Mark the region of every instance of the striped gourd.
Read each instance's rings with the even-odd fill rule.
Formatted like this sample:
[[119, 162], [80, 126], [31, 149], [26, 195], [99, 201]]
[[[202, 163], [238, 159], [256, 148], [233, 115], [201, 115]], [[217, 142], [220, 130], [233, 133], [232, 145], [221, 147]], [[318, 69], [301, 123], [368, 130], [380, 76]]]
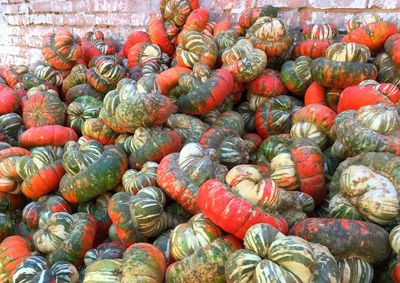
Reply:
[[102, 260], [96, 261], [88, 266], [85, 272], [83, 283], [120, 283], [122, 274], [121, 273], [121, 268], [122, 260], [118, 259], [104, 259]]
[[172, 257], [176, 260], [181, 260], [189, 256], [199, 249], [203, 248], [215, 239], [222, 236], [222, 231], [206, 217], [201, 213], [194, 216], [186, 223], [180, 224], [176, 226], [171, 235], [170, 240], [170, 249]]
[[16, 268], [13, 275], [13, 283], [26, 283], [35, 282], [40, 283], [55, 282], [64, 282], [77, 283], [79, 278], [78, 272], [75, 266], [65, 261], [56, 261], [53, 265], [49, 264], [45, 258], [41, 256], [31, 256], [19, 264]]
[[364, 260], [355, 257], [342, 259], [338, 261], [338, 265], [341, 278], [341, 283], [351, 283], [356, 282], [369, 283], [373, 281], [374, 275], [374, 270], [371, 264]]
[[142, 189], [146, 187], [153, 186], [157, 186], [157, 171], [158, 165], [156, 162], [148, 161], [142, 167], [140, 171], [134, 169], [130, 169], [126, 171], [122, 177], [122, 184], [125, 191], [130, 193], [135, 194]]

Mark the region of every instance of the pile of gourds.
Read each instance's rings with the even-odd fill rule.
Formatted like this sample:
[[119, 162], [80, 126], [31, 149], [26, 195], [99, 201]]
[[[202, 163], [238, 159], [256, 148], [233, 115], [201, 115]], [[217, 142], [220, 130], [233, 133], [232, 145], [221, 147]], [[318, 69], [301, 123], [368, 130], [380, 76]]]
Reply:
[[134, 31], [121, 47], [99, 31], [89, 32], [82, 38], [64, 29], [43, 36], [43, 60], [32, 66], [0, 66], [0, 282], [174, 282], [229, 283], [272, 282], [333, 283], [400, 282], [400, 34], [396, 25], [373, 14], [357, 14], [346, 23], [346, 34], [342, 37], [333, 23], [320, 23], [303, 26], [300, 36], [278, 17], [276, 8], [267, 6], [244, 10], [236, 25], [225, 19], [218, 22], [209, 21], [209, 11], [200, 7], [198, 0], [160, 0], [161, 16], [150, 19], [147, 31]]

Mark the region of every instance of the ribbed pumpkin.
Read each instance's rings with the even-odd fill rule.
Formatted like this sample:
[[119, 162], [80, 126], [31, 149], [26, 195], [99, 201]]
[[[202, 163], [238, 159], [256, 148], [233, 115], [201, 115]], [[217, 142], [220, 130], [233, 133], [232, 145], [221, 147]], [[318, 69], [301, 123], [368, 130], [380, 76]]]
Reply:
[[392, 83], [396, 85], [396, 86], [400, 86], [400, 68], [397, 68], [391, 60], [388, 54], [384, 53], [381, 53], [375, 58], [374, 63], [378, 70], [378, 78], [379, 82], [384, 83]]
[[61, 72], [45, 62], [41, 62], [35, 66], [32, 73], [29, 72], [23, 75], [23, 84], [26, 90], [40, 85], [43, 84], [52, 89], [56, 90], [62, 84], [63, 80], [63, 76]]
[[215, 108], [223, 102], [233, 90], [233, 79], [230, 73], [224, 69], [220, 69], [213, 71], [207, 66], [201, 63], [198, 63], [193, 66], [193, 73], [190, 73], [189, 69], [178, 67], [172, 68], [160, 74], [156, 80], [160, 87], [162, 94], [169, 96], [180, 112], [187, 114], [195, 115], [207, 113]]
[[4, 66], [4, 68], [0, 68], [0, 77], [2, 77], [10, 88], [14, 88], [17, 84], [22, 83], [22, 79], [24, 74], [28, 72], [28, 67], [25, 65], [6, 65], [8, 66]]
[[374, 80], [377, 76], [377, 69], [373, 64], [367, 63], [370, 57], [370, 51], [365, 45], [354, 43], [334, 43], [327, 49], [325, 58], [316, 58], [311, 64], [311, 73], [315, 81], [324, 86], [335, 88], [343, 88], [360, 83], [362, 81], [370, 79]]
[[31, 256], [31, 250], [29, 242], [24, 238], [20, 236], [11, 236], [4, 239], [0, 245], [0, 280], [5, 283], [12, 282], [14, 272], [18, 265], [22, 262], [27, 258]]
[[57, 125], [52, 125], [50, 126], [34, 127], [27, 130], [20, 135], [18, 143], [19, 143], [19, 146], [26, 147], [31, 147], [51, 145], [58, 146], [63, 146], [69, 141], [77, 141], [78, 137], [74, 130], [70, 128]]
[[293, 61], [289, 61], [285, 62], [282, 66], [281, 73], [281, 79], [284, 84], [288, 90], [300, 96], [304, 95], [306, 91], [309, 86], [313, 81], [313, 76], [311, 73], [311, 68], [312, 58], [305, 56], [300, 56]]
[[400, 117], [395, 107], [390, 106], [386, 104], [366, 105], [357, 110], [350, 110], [342, 112], [336, 116], [332, 131], [333, 135], [336, 139], [333, 151], [335, 155], [340, 156], [344, 154], [353, 155], [364, 152], [389, 152], [400, 156], [400, 140], [398, 136], [400, 128]]
[[121, 80], [118, 84], [116, 90], [111, 91], [104, 97], [104, 108], [102, 109], [101, 116], [105, 123], [115, 131], [121, 133], [134, 133], [137, 128], [155, 125], [161, 126], [167, 120], [171, 113], [175, 110], [173, 105], [168, 97], [161, 95], [160, 90], [155, 80], [152, 78], [142, 77], [138, 82], [128, 79]]
[[154, 63], [162, 65], [162, 69], [168, 69], [167, 65], [170, 59], [168, 54], [162, 52], [160, 48], [157, 44], [153, 44], [146, 42], [141, 42], [143, 43], [138, 43], [132, 46], [129, 50], [128, 57], [127, 55], [128, 61], [128, 65], [129, 69], [136, 67], [143, 68], [150, 63]]
[[122, 45], [123, 54], [127, 59], [128, 55], [128, 54], [131, 47], [138, 43], [146, 42], [149, 43], [151, 42], [150, 38], [148, 33], [143, 31], [134, 31], [127, 37], [126, 42]]
[[22, 157], [26, 155], [30, 155], [29, 151], [23, 148], [15, 147], [12, 147], [0, 150], [0, 192], [7, 193], [17, 194], [21, 192], [21, 186], [22, 180], [17, 171], [17, 163]]
[[252, 44], [249, 40], [241, 39], [232, 46], [225, 49], [221, 56], [221, 60], [223, 64], [222, 68], [228, 70], [231, 74], [235, 81], [242, 82], [248, 82], [254, 80], [262, 71], [266, 67], [267, 61], [267, 57], [264, 52], [256, 48], [253, 48]]
[[65, 152], [63, 156], [63, 163], [66, 173], [61, 180], [59, 187], [61, 193], [66, 200], [71, 203], [81, 203], [86, 202], [94, 198], [104, 192], [112, 189], [118, 185], [121, 180], [123, 174], [127, 168], [127, 158], [124, 152], [118, 146], [108, 146], [104, 147], [99, 141], [92, 140], [79, 144], [73, 141], [67, 143], [64, 148]]
[[[342, 219], [320, 218], [308, 218], [297, 223], [290, 229], [290, 234], [301, 237], [308, 241], [326, 246], [336, 259], [342, 259], [351, 257], [363, 259], [369, 263], [377, 263], [382, 261], [388, 257], [390, 253], [390, 248], [388, 240], [388, 234], [384, 229], [377, 225], [372, 223], [355, 220]], [[332, 237], [335, 237], [335, 241], [332, 241]], [[380, 245], [375, 244], [380, 242]]]
[[6, 85], [7, 84], [0, 83], [0, 96], [2, 100], [2, 102], [0, 105], [0, 115], [11, 113], [16, 111], [20, 108], [21, 104], [21, 100], [17, 92]]
[[18, 265], [13, 275], [13, 282], [17, 283], [32, 282], [64, 282], [77, 283], [79, 280], [79, 275], [77, 270], [75, 266], [68, 262], [64, 261], [58, 261], [53, 264], [49, 264], [45, 258], [41, 256], [30, 256]]
[[244, 245], [246, 249], [240, 249], [230, 255], [225, 267], [225, 273], [228, 282], [234, 283], [255, 281], [253, 282], [294, 282], [298, 283], [303, 282], [318, 282], [319, 279], [323, 282], [339, 282], [340, 276], [339, 270], [336, 261], [327, 248], [321, 245], [308, 242], [296, 236], [286, 236], [281, 233], [268, 224], [258, 224], [251, 227], [247, 232], [244, 238]]
[[165, 271], [167, 267], [166, 264], [166, 260], [162, 253], [159, 249], [152, 245], [147, 243], [138, 243], [129, 247], [124, 254], [122, 261], [122, 277], [121, 282], [142, 282], [163, 283]]
[[49, 212], [62, 212], [71, 213], [72, 210], [67, 201], [60, 196], [48, 194], [35, 201], [33, 201], [27, 204], [22, 211], [22, 221], [19, 225], [19, 229], [20, 231], [24, 230], [28, 232], [28, 235], [24, 234], [25, 237], [31, 240], [34, 233], [38, 228], [40, 216], [42, 213]]
[[386, 225], [394, 221], [397, 217], [400, 211], [400, 205], [398, 197], [399, 185], [398, 169], [400, 164], [400, 158], [392, 154], [386, 153], [368, 152], [346, 160], [339, 165], [332, 179], [330, 186], [330, 194], [331, 198], [329, 208], [330, 215], [335, 218], [340, 218], [366, 220], [382, 225]]
[[200, 145], [196, 143], [189, 143], [182, 148], [181, 153], [173, 153], [168, 155], [162, 159], [157, 170], [157, 181], [161, 189], [171, 198], [180, 204], [188, 211], [192, 213], [200, 212], [196, 200], [199, 186], [209, 179], [218, 178], [222, 181], [227, 171], [226, 167], [219, 164], [218, 155], [215, 149], [205, 149]]
[[182, 114], [172, 114], [166, 122], [166, 126], [170, 128], [179, 134], [182, 140], [183, 144], [187, 144], [193, 142], [198, 142], [203, 134], [209, 129], [208, 125], [198, 118], [190, 115]]
[[109, 126], [107, 126], [101, 118], [89, 118], [83, 122], [81, 129], [83, 136], [89, 139], [93, 139], [99, 141], [101, 144], [106, 145], [111, 145], [115, 143], [115, 142], [118, 137], [118, 133], [114, 132]]
[[158, 45], [161, 49], [164, 52], [171, 56], [174, 54], [175, 48], [174, 42], [176, 44], [177, 37], [180, 31], [180, 29], [173, 23], [169, 21], [164, 21], [162, 17], [152, 17], [149, 22], [148, 27], [148, 31], [151, 42]]
[[123, 254], [126, 250], [126, 246], [121, 242], [117, 241], [114, 241], [110, 242], [106, 242], [99, 245], [95, 248], [88, 250], [84, 258], [84, 262], [86, 266], [90, 266], [93, 263], [100, 260], [109, 259], [122, 259]]
[[337, 114], [332, 110], [325, 106], [317, 104], [312, 104], [304, 107], [300, 109], [300, 110], [293, 114], [292, 122], [292, 126], [290, 132], [291, 136], [294, 140], [302, 138], [309, 138], [313, 140], [320, 148], [324, 148], [329, 142], [330, 138], [330, 130], [334, 123], [334, 120]]
[[208, 149], [214, 149], [218, 153], [221, 164], [231, 167], [240, 164], [246, 163], [249, 159], [249, 149], [245, 140], [243, 140], [237, 130], [230, 128], [224, 127], [219, 128], [212, 128], [207, 131], [200, 139], [199, 143], [203, 148]]
[[66, 30], [61, 30], [56, 33], [49, 33], [44, 36], [43, 41], [42, 53], [45, 60], [49, 62], [55, 69], [63, 71], [67, 71], [71, 70], [77, 60], [82, 57], [81, 38], [77, 36]]
[[[306, 138], [304, 138], [293, 141], [293, 145], [289, 147], [290, 149], [284, 147], [273, 149], [277, 151], [271, 161], [271, 168], [272, 172], [270, 178], [276, 182], [278, 186], [287, 190], [299, 190], [312, 196], [317, 205], [321, 203], [325, 196], [326, 189], [325, 187], [324, 164], [324, 156], [317, 144], [310, 139]], [[264, 147], [264, 155], [266, 149]], [[268, 145], [273, 146], [273, 143]]]
[[39, 220], [39, 229], [33, 236], [33, 243], [37, 250], [47, 255], [47, 258], [50, 264], [54, 264], [58, 261], [66, 261], [75, 265], [79, 265], [83, 260], [85, 253], [92, 248], [96, 230], [97, 223], [93, 217], [86, 213], [80, 213], [70, 214], [63, 212], [46, 212], [41, 214]]
[[117, 84], [125, 75], [126, 71], [115, 56], [107, 55], [106, 55], [93, 58], [89, 65], [90, 68], [86, 71], [87, 82], [91, 85], [91, 87], [104, 94], [111, 90], [115, 88]]
[[112, 196], [111, 193], [106, 192], [96, 197], [93, 201], [88, 202], [79, 204], [77, 211], [80, 212], [84, 212], [89, 214], [94, 217], [97, 224], [96, 228], [95, 243], [101, 243], [107, 235], [111, 224], [112, 224], [111, 220], [108, 215], [108, 205]]
[[122, 183], [124, 191], [128, 192], [134, 195], [143, 188], [151, 186], [157, 186], [157, 171], [158, 165], [156, 162], [148, 161], [142, 167], [140, 171], [134, 169], [130, 169], [126, 171], [122, 177]]
[[339, 97], [341, 93], [341, 90], [339, 89], [326, 88], [316, 82], [312, 82], [308, 87], [304, 97], [304, 102], [306, 106], [312, 104], [317, 104], [326, 106], [330, 108], [337, 113], [338, 109]]
[[6, 142], [7, 143], [13, 146], [17, 145], [19, 137], [25, 129], [23, 125], [23, 121], [22, 119], [18, 114], [14, 113], [9, 113], [0, 116], [0, 141]]
[[104, 34], [103, 33], [102, 38], [92, 38], [91, 40], [85, 39], [88, 41], [83, 42], [82, 47], [82, 56], [86, 63], [89, 63], [93, 58], [97, 56], [108, 55], [114, 55], [116, 52], [117, 47], [116, 42], [113, 41], [115, 40], [104, 38]]
[[357, 110], [363, 106], [369, 105], [373, 105], [379, 103], [384, 103], [392, 105], [396, 104], [400, 98], [400, 89], [393, 84], [387, 83], [383, 83], [379, 84], [378, 82], [371, 80], [361, 82], [358, 86], [353, 86], [345, 88], [340, 95], [338, 106], [338, 111], [339, 113], [346, 110]]
[[176, 51], [176, 59], [179, 66], [184, 67], [193, 68], [194, 64], [198, 62], [206, 65], [211, 68], [213, 67], [217, 59], [218, 53], [218, 48], [214, 42], [214, 41], [204, 36], [200, 32], [189, 30], [187, 31], [183, 31], [183, 34], [181, 38], [181, 43], [177, 46]]
[[331, 23], [326, 24], [309, 24], [304, 27], [302, 31], [302, 40], [297, 44], [293, 50], [294, 57], [307, 56], [313, 59], [320, 57], [324, 57], [327, 49], [333, 42], [338, 32], [336, 25]]
[[121, 144], [126, 152], [129, 156], [129, 162], [130, 168], [139, 169], [148, 161], [152, 161], [159, 162], [165, 156], [171, 153], [179, 151], [182, 146], [181, 139], [177, 132], [171, 130], [166, 128], [154, 127], [145, 128], [141, 127], [135, 131], [134, 135], [120, 135], [116, 141], [116, 144]]
[[192, 11], [200, 7], [198, 0], [162, 0], [160, 3], [160, 9], [162, 17], [166, 20], [170, 21], [176, 25], [176, 26], [180, 27], [184, 25], [188, 17]]
[[22, 106], [24, 125], [28, 129], [32, 127], [40, 127], [50, 125], [64, 125], [65, 120], [66, 116], [66, 105], [59, 99], [58, 95], [55, 91], [51, 90], [43, 90], [39, 88], [32, 88], [28, 91], [27, 95], [23, 101]]
[[294, 114], [301, 109], [303, 105], [301, 101], [293, 97], [285, 95], [281, 95], [276, 97], [272, 97], [269, 101], [258, 107], [255, 113], [254, 122], [255, 120], [255, 126], [259, 135], [265, 139], [266, 138], [271, 135], [285, 133], [289, 133], [292, 126], [292, 118]]
[[356, 15], [346, 23], [346, 29], [348, 34], [342, 39], [342, 42], [352, 42], [366, 45], [371, 51], [377, 51], [383, 46], [385, 42], [391, 35], [396, 34], [398, 30], [395, 23], [384, 21], [376, 14], [366, 13], [356, 14]]
[[267, 57], [279, 57], [285, 54], [288, 50], [292, 44], [294, 39], [292, 35], [290, 35], [288, 30], [284, 22], [280, 19], [267, 16], [264, 16], [257, 19], [251, 27], [247, 30], [246, 37], [248, 39], [251, 41], [254, 47], [260, 49], [266, 53]]
[[180, 217], [164, 211], [164, 207], [166, 203], [166, 199], [164, 194], [158, 187], [146, 187], [139, 191], [136, 195], [126, 192], [120, 192], [113, 195], [108, 206], [108, 213], [115, 227], [118, 237], [124, 244], [129, 245], [138, 242], [143, 242], [147, 238], [157, 236], [169, 228], [173, 228], [178, 224], [184, 222]]
[[240, 242], [235, 237], [229, 236], [223, 236], [225, 237], [220, 237], [196, 251], [188, 257], [172, 264], [167, 269], [165, 282], [169, 283], [176, 282], [200, 282], [209, 283], [213, 282], [217, 283], [221, 282], [221, 283], [225, 282], [225, 264], [230, 254], [231, 254], [242, 246]]
[[65, 171], [62, 165], [61, 159], [63, 154], [63, 149], [58, 147], [52, 147], [48, 146], [46, 147], [38, 147], [32, 150], [30, 156], [24, 156], [18, 160], [16, 169], [23, 181], [21, 185], [21, 192], [28, 198], [33, 199], [37, 199], [49, 193], [58, 188], [59, 182]]
[[282, 82], [279, 72], [271, 69], [265, 69], [258, 77], [251, 81], [247, 85], [247, 98], [251, 107], [254, 111], [261, 105], [268, 101], [271, 98], [276, 96], [283, 95], [287, 94], [288, 90]]
[[273, 18], [277, 17], [278, 10], [274, 7], [269, 5], [265, 5], [265, 6], [254, 8], [250, 8], [246, 9], [241, 13], [238, 24], [235, 28], [239, 35], [245, 35], [247, 29], [249, 29], [259, 17], [261, 17], [268, 16]]
[[92, 118], [97, 118], [101, 109], [102, 105], [101, 101], [91, 96], [84, 95], [77, 98], [72, 102], [68, 105], [67, 112], [67, 125], [73, 129], [78, 133], [81, 133], [82, 127], [85, 121]]
[[286, 221], [282, 216], [269, 213], [251, 205], [248, 201], [236, 196], [222, 183], [215, 178], [204, 183], [200, 188], [197, 198], [197, 202], [203, 214], [209, 218], [214, 223], [227, 232], [232, 234], [241, 239], [243, 238], [247, 230], [252, 226], [258, 223], [268, 223], [284, 233], [287, 233], [288, 225]]
[[93, 97], [99, 100], [103, 100], [105, 94], [100, 92], [87, 83], [88, 81], [86, 76], [87, 68], [83, 65], [75, 65], [68, 76], [63, 80], [62, 89], [64, 95], [66, 103], [69, 104], [73, 102], [77, 98], [84, 95]]
[[173, 258], [178, 261], [183, 259], [191, 255], [198, 250], [203, 248], [214, 240], [222, 235], [222, 231], [206, 217], [202, 213], [194, 215], [187, 223], [182, 223], [175, 227], [171, 234], [170, 239], [170, 251]]

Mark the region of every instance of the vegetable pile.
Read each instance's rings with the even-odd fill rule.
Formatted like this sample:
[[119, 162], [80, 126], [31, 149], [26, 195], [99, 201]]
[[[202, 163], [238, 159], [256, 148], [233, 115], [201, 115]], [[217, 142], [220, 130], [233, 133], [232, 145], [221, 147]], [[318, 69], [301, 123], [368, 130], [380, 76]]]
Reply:
[[298, 35], [278, 16], [276, 7], [266, 6], [244, 10], [237, 25], [225, 20], [210, 22], [208, 11], [200, 7], [198, 0], [160, 0], [161, 16], [150, 19], [147, 32], [133, 31], [121, 47], [99, 31], [89, 32], [82, 38], [65, 29], [43, 35], [43, 60], [29, 67], [22, 65], [0, 66], [0, 282], [132, 282], [245, 283], [249, 282], [336, 283], [400, 282], [400, 34], [396, 25], [373, 14], [357, 14], [347, 22], [344, 36], [332, 23], [309, 24]]

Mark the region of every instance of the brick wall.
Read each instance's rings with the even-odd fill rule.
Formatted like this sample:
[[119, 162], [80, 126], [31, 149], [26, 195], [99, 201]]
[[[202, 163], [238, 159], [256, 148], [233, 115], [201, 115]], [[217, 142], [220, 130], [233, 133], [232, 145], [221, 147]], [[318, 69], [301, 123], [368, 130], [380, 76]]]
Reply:
[[[32, 63], [41, 58], [40, 48], [43, 34], [49, 31], [53, 31], [62, 26], [68, 26], [73, 32], [83, 35], [89, 30], [102, 30], [108, 36], [123, 41], [129, 33], [135, 30], [144, 30], [150, 17], [159, 13], [159, 0], [50, 0], [46, 1], [34, 0], [0, 0], [0, 64], [7, 64]], [[202, 6], [210, 10], [212, 19], [217, 19], [228, 16], [233, 22], [237, 21], [239, 15], [245, 8], [270, 4], [280, 8], [280, 14], [292, 28], [298, 28], [310, 23], [335, 22], [343, 31], [345, 21], [350, 18], [352, 14], [365, 11], [374, 11], [386, 19], [390, 19], [398, 24], [400, 17], [400, 0], [200, 0]]]

